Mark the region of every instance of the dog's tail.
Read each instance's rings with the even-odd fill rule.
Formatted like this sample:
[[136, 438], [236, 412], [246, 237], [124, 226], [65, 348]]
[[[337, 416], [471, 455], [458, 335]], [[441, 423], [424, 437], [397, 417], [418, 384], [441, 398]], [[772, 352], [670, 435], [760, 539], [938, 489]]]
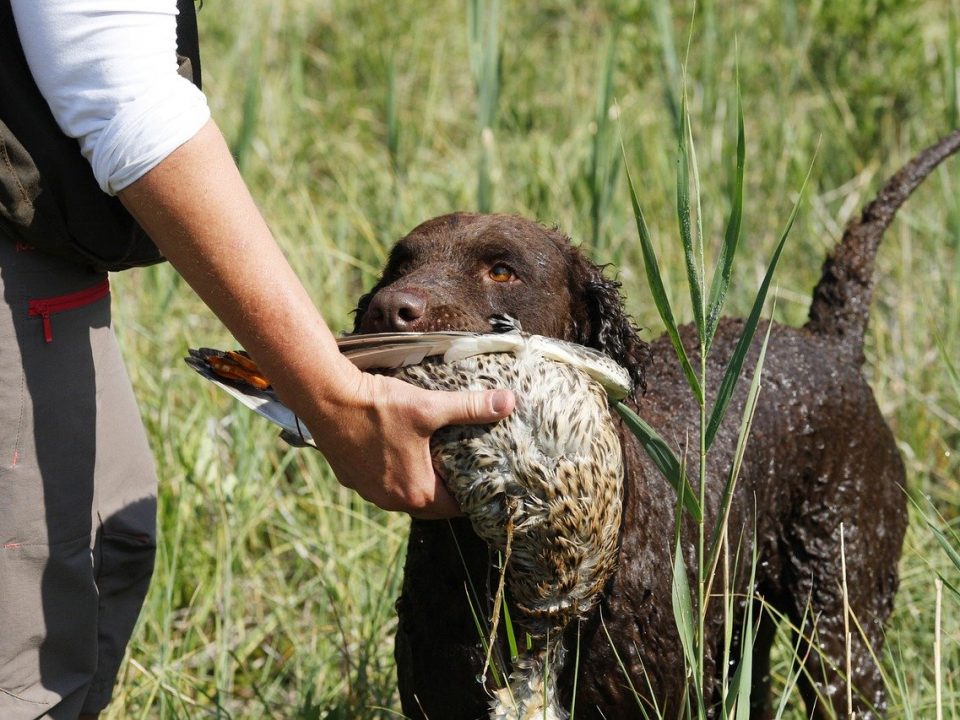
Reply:
[[806, 327], [814, 333], [836, 338], [858, 366], [864, 362], [863, 347], [874, 283], [873, 274], [877, 250], [883, 234], [906, 199], [942, 161], [960, 149], [960, 130], [956, 130], [922, 151], [890, 178], [873, 201], [865, 207], [859, 219], [852, 220], [848, 225], [841, 240], [824, 263], [821, 278], [815, 289]]

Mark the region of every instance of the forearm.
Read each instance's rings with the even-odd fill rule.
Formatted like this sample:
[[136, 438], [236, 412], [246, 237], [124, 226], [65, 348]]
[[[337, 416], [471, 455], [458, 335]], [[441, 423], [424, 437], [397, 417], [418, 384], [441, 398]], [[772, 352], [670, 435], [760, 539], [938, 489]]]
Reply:
[[250, 353], [294, 410], [308, 416], [316, 414], [317, 407], [308, 407], [350, 391], [362, 375], [340, 355], [332, 335], [301, 284], [274, 241], [272, 235], [249, 194], [218, 129], [211, 121], [195, 137], [118, 195], [179, 272]]
[[507, 391], [450, 393], [426, 391], [390, 378], [361, 373], [340, 354], [334, 338], [277, 246], [248, 192], [216, 126], [211, 121], [200, 133], [119, 194], [121, 199], [185, 279], [249, 351], [282, 398], [304, 421], [341, 482], [384, 509], [403, 510], [424, 517], [448, 517], [457, 513], [457, 507], [432, 468], [428, 439], [440, 427], [453, 424], [494, 422], [513, 411], [514, 397]]

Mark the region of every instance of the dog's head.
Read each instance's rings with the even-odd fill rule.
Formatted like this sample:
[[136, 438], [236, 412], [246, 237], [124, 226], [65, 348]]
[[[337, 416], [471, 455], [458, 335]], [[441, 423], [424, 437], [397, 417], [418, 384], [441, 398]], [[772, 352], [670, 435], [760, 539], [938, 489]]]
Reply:
[[643, 370], [650, 352], [624, 311], [617, 281], [604, 277], [603, 268], [592, 263], [560, 232], [516, 216], [456, 213], [432, 219], [415, 228], [394, 247], [380, 281], [357, 303], [355, 332], [407, 332], [451, 330], [489, 332], [492, 317], [506, 315], [516, 318], [525, 332], [568, 340], [600, 350], [628, 369], [638, 389], [643, 387]]

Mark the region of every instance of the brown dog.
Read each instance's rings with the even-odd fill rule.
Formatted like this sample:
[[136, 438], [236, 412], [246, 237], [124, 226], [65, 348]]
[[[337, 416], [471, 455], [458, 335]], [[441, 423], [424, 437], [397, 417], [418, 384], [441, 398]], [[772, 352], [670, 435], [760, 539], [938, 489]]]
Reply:
[[[894, 441], [861, 371], [876, 246], [899, 206], [936, 164], [960, 147], [959, 131], [922, 153], [890, 180], [859, 221], [851, 224], [824, 269], [805, 328], [773, 326], [763, 374], [764, 383], [731, 513], [732, 544], [742, 557], [730, 591], [746, 597], [751, 554], [757, 553], [755, 615], [759, 623], [753, 650], [753, 718], [768, 716], [769, 652], [777, 623], [784, 618], [801, 631], [800, 657], [807, 659], [800, 686], [811, 717], [856, 712], [858, 718], [884, 714], [884, 684], [874, 659], [883, 643], [883, 624], [892, 610], [905, 522], [904, 470]], [[517, 217], [456, 213], [424, 222], [396, 245], [380, 282], [359, 301], [355, 328], [362, 332], [452, 330], [488, 331], [491, 316], [511, 315], [526, 332], [565, 339], [602, 350], [630, 370], [638, 388], [628, 403], [680, 452], [687, 439], [696, 437], [698, 412], [669, 341], [642, 342], [623, 309], [618, 288], [561, 233]], [[626, 474], [618, 571], [590, 619], [567, 632], [566, 648], [579, 647], [576, 718], [678, 717], [687, 687], [683, 655], [670, 604], [676, 495], [626, 429], [622, 430]], [[477, 681], [485, 655], [464, 588], [489, 589], [492, 558], [465, 521], [412, 523], [399, 614], [396, 654], [404, 713], [413, 718], [474, 720], [486, 716], [489, 691]], [[711, 450], [705, 514], [708, 529], [716, 523], [721, 491], [729, 473], [748, 382], [741, 382]], [[716, 704], [724, 635], [721, 601], [712, 601], [705, 623], [706, 699]], [[710, 376], [719, 379], [743, 329], [742, 321], [727, 319], [720, 324], [708, 364]], [[687, 520], [680, 540], [688, 568], [696, 567], [696, 528]], [[572, 662], [561, 674], [561, 693], [568, 708], [574, 680]], [[696, 368], [696, 333], [688, 326], [681, 334]], [[747, 605], [740, 600], [733, 626], [740, 629]], [[847, 707], [848, 668], [852, 687], [852, 707]], [[846, 576], [841, 573], [841, 541], [845, 550]], [[845, 625], [852, 629], [848, 663]], [[758, 348], [744, 366], [753, 368]]]

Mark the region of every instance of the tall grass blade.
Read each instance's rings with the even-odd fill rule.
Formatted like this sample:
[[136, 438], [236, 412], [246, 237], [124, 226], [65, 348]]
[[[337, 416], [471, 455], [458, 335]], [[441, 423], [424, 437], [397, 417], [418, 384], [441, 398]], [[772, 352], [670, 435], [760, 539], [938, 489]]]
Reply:
[[516, 660], [519, 656], [519, 654], [515, 631], [509, 609], [509, 603], [505, 602], [502, 604], [504, 619], [504, 626], [506, 633], [511, 660]]
[[609, 645], [616, 659], [622, 674], [628, 685], [632, 695], [645, 720], [651, 720], [642, 701], [638, 693], [633, 684], [632, 679], [614, 643], [613, 642], [600, 609], [600, 621]]
[[259, 70], [263, 53], [263, 38], [258, 35], [254, 43], [250, 68], [245, 84], [240, 129], [231, 147], [231, 151], [239, 170], [242, 174], [247, 168], [247, 159], [255, 137], [259, 118], [259, 112], [262, 90], [262, 79]]
[[613, 79], [619, 30], [616, 24], [611, 31], [599, 81], [594, 117], [595, 130], [592, 141], [590, 161], [587, 178], [589, 187], [591, 205], [590, 209], [592, 238], [592, 247], [597, 250], [601, 238], [604, 222], [619, 172], [620, 155], [616, 153], [616, 146], [612, 141], [612, 123], [610, 114], [614, 104]]
[[388, 62], [387, 73], [387, 90], [385, 107], [386, 133], [386, 143], [391, 163], [394, 173], [399, 174], [399, 138], [400, 134], [399, 121], [397, 113], [396, 74], [396, 65], [392, 56]]
[[942, 338], [936, 333], [934, 337], [940, 356], [947, 370], [947, 374], [951, 382], [952, 387], [959, 400], [960, 398], [960, 372], [949, 355]]
[[654, 429], [622, 402], [618, 402], [614, 406], [630, 430], [638, 439], [650, 458], [682, 499], [683, 506], [696, 522], [702, 522], [702, 513], [699, 503], [679, 460], [667, 444]]
[[741, 234], [743, 207], [744, 168], [745, 164], [745, 139], [742, 100], [740, 90], [738, 65], [737, 72], [737, 115], [738, 127], [736, 176], [730, 200], [731, 210], [709, 292], [708, 301], [708, 314], [706, 336], [706, 348], [710, 348], [724, 305], [731, 277], [734, 259]]
[[[756, 570], [758, 562], [758, 545], [754, 544], [749, 587], [749, 596], [747, 600], [747, 615], [744, 621], [743, 635], [740, 647], [741, 656], [736, 673], [735, 682], [737, 688], [736, 697], [736, 713], [733, 720], [749, 720], [751, 715], [751, 695], [753, 683], [753, 670], [752, 666], [754, 637], [754, 613], [755, 603], [753, 599], [756, 582]], [[756, 527], [753, 534], [756, 535]]]
[[307, 95], [304, 70], [306, 59], [305, 55], [306, 35], [306, 28], [298, 24], [290, 37], [288, 78], [290, 89], [290, 95], [292, 103], [297, 109], [302, 109]]
[[702, 281], [700, 268], [702, 263], [702, 237], [699, 232], [695, 235], [692, 230], [690, 202], [688, 145], [692, 142], [685, 92], [681, 102], [681, 119], [682, 131], [678, 147], [677, 172], [677, 213], [679, 229], [684, 252], [688, 283], [694, 315], [695, 324], [701, 344], [703, 344], [705, 333]]
[[477, 207], [482, 214], [493, 210], [493, 186], [491, 178], [491, 167], [494, 148], [494, 130], [501, 86], [501, 54], [499, 42], [499, 0], [470, 0], [468, 7], [468, 22], [470, 62], [477, 94], [477, 115], [480, 143], [479, 154]]
[[941, 582], [948, 588], [955, 597], [957, 601], [960, 601], [960, 589], [945, 578], [942, 574], [938, 573], [938, 577]]
[[892, 659], [888, 664], [891, 669], [892, 676], [896, 684], [896, 688], [900, 698], [900, 710], [902, 710], [904, 716], [904, 720], [914, 720], [914, 715], [911, 704], [907, 699], [909, 696], [909, 689], [905, 669], [907, 668], [907, 664], [903, 656], [902, 649], [898, 647], [895, 655], [893, 651], [889, 651], [888, 656]]
[[934, 580], [935, 594], [934, 637], [934, 645], [933, 650], [934, 654], [935, 714], [936, 720], [943, 720], [943, 686], [942, 651], [942, 581]]
[[580, 641], [581, 637], [580, 630], [580, 622], [578, 619], [576, 638], [575, 653], [572, 673], [573, 679], [571, 691], [571, 696], [569, 710], [569, 716], [568, 720], [575, 720], [575, 714], [580, 661]]
[[767, 295], [768, 289], [787, 238], [798, 214], [801, 202], [812, 171], [815, 156], [808, 170], [788, 220], [771, 259], [749, 315], [745, 323], [743, 332], [724, 373], [712, 411], [706, 434], [706, 448], [710, 447], [726, 413], [726, 409], [736, 387], [744, 361], [751, 345]]
[[[956, 548], [960, 547], [960, 539], [947, 523], [943, 523], [950, 531], [951, 537], [947, 536], [927, 514], [927, 510], [914, 499], [913, 504], [934, 537], [956, 569], [960, 572], [960, 551]], [[960, 599], [960, 589], [938, 572], [938, 576], [951, 591]], [[939, 518], [942, 523], [944, 518], [937, 513]]]
[[[774, 720], [781, 720], [785, 715], [787, 708], [787, 704], [793, 694], [794, 690], [798, 685], [802, 676], [807, 673], [804, 666], [812, 647], [808, 645], [806, 652], [802, 657], [800, 651], [805, 641], [804, 634], [801, 629], [807, 627], [810, 611], [809, 602], [804, 606], [804, 612], [798, 624], [792, 628], [795, 640], [790, 655], [790, 663], [777, 709], [774, 715]], [[785, 617], [774, 615], [776, 620], [783, 622]], [[764, 603], [764, 612], [770, 612], [771, 608]]]
[[[469, 572], [469, 567], [467, 563], [452, 523], [448, 521], [448, 526], [463, 569], [466, 576], [466, 581], [464, 589], [470, 611], [485, 654], [488, 650], [487, 643], [487, 632], [484, 627], [486, 621], [481, 622], [480, 610], [482, 606], [480, 599]], [[493, 675], [494, 681], [498, 688], [509, 687], [501, 673], [500, 663], [501, 659], [498, 650], [494, 648], [494, 658], [490, 664]]]
[[699, 43], [702, 49], [700, 66], [703, 70], [697, 74], [702, 78], [704, 116], [709, 117], [709, 115], [716, 112], [718, 92], [718, 75], [717, 71], [718, 63], [717, 53], [719, 33], [717, 10], [718, 0], [700, 0], [699, 4], [702, 8], [703, 22], [702, 38]]
[[677, 138], [681, 138], [683, 134], [683, 126], [681, 118], [680, 103], [675, 93], [675, 88], [682, 87], [681, 76], [681, 65], [674, 40], [672, 14], [670, 0], [653, 0], [652, 7], [656, 29], [656, 36], [661, 40], [661, 78], [664, 96], [671, 114]]
[[782, 33], [781, 38], [789, 43], [794, 43], [798, 41], [801, 36], [799, 31], [798, 14], [798, 9], [796, 0], [781, 0], [782, 14]]
[[702, 676], [702, 668], [695, 642], [694, 617], [691, 595], [686, 569], [681, 550], [681, 546], [678, 538], [675, 547], [671, 593], [672, 604], [674, 619], [679, 635], [688, 670], [692, 675], [694, 690], [698, 706], [703, 706], [701, 695], [700, 680]]
[[501, 55], [499, 43], [499, 0], [470, 0], [468, 8], [469, 58], [478, 100], [477, 109], [477, 117], [480, 128], [492, 128], [495, 120], [501, 85]]
[[725, 485], [720, 507], [720, 520], [714, 529], [710, 545], [710, 559], [706, 566], [707, 570], [707, 593], [709, 594], [713, 574], [718, 564], [722, 544], [722, 535], [728, 520], [734, 492], [744, 456], [761, 387], [762, 370], [773, 324], [769, 323], [767, 330], [754, 371], [746, 403], [742, 414], [740, 430], [736, 445], [733, 465]]
[[491, 172], [493, 149], [493, 132], [488, 128], [484, 128], [481, 133], [480, 159], [478, 169], [477, 210], [481, 213], [490, 213], [493, 209], [493, 186], [491, 178]]
[[625, 150], [622, 149], [625, 170], [629, 189], [648, 282], [655, 304], [680, 361], [685, 376], [699, 403], [703, 403], [703, 391], [680, 339], [678, 328], [672, 312], [659, 269], [658, 261], [653, 248], [645, 218], [639, 203], [629, 170], [626, 163]]
[[[468, 602], [468, 606], [478, 635], [480, 637], [483, 651], [486, 653], [488, 649], [487, 635], [484, 630], [483, 625], [478, 610], [475, 606], [468, 590], [465, 585], [465, 594]], [[498, 688], [502, 688], [507, 686], [506, 682], [503, 678], [498, 664], [494, 658], [489, 666], [493, 675], [494, 681]]]
[[960, 553], [950, 542], [944, 533], [935, 526], [928, 520], [928, 526], [947, 555], [959, 572], [960, 570]]
[[958, 103], [958, 66], [957, 62], [958, 18], [958, 11], [956, 2], [952, 2], [948, 12], [948, 30], [946, 60], [946, 79], [947, 101], [948, 105], [947, 112], [948, 128], [960, 128], [960, 103]]

